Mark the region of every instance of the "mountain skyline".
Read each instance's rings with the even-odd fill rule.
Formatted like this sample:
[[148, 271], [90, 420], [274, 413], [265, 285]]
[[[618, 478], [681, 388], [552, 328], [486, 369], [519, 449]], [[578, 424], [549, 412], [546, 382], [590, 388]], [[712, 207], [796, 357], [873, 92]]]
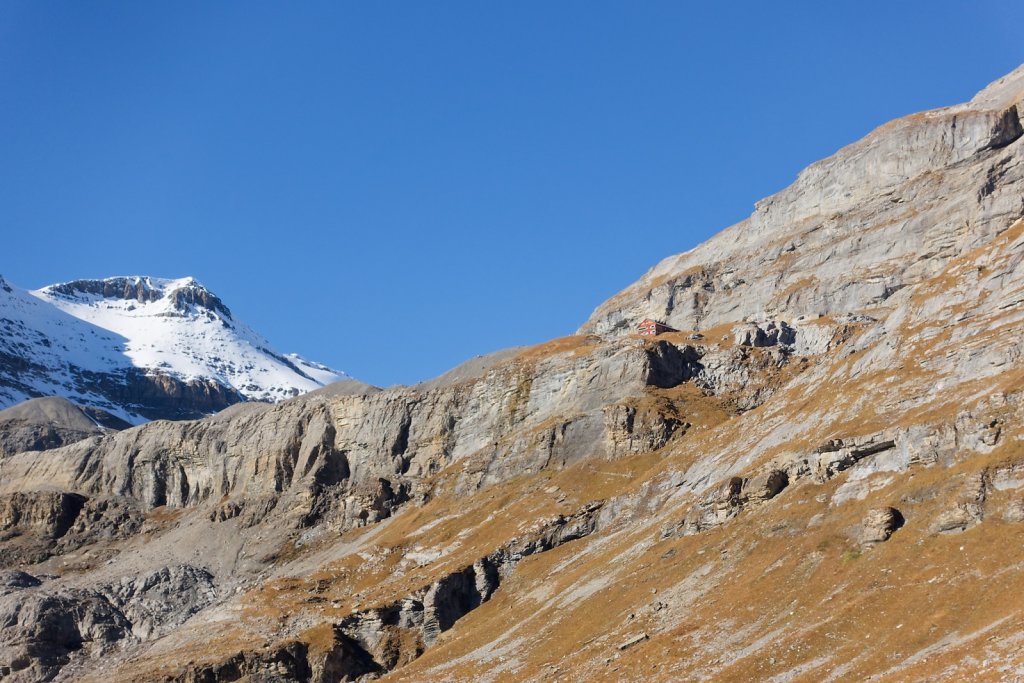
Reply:
[[[786, 188], [758, 203], [749, 217], [690, 250], [668, 255], [598, 307], [575, 334], [470, 360], [428, 383], [382, 389], [345, 381], [274, 404], [247, 402], [195, 420], [155, 420], [131, 429], [57, 398], [39, 398], [0, 413], [0, 676], [26, 683], [55, 680], [183, 683], [250, 679], [299, 683], [351, 681], [577, 681], [1016, 680], [1024, 676], [1024, 607], [1013, 596], [1024, 592], [1024, 226], [1024, 64], [979, 89], [970, 100], [896, 119], [808, 167]], [[46, 307], [58, 323], [72, 316], [39, 296], [98, 321], [113, 315], [139, 326], [188, 323], [194, 338], [240, 326], [226, 303], [195, 280], [116, 279], [65, 283], [32, 296], [3, 283], [4, 300]], [[46, 351], [54, 347], [19, 327], [2, 338]], [[34, 365], [6, 352], [18, 378]], [[104, 342], [82, 361], [105, 363]], [[372, 330], [410, 340], [410, 329]]]
[[[600, 304], [669, 253], [684, 251], [745, 216], [756, 201], [788, 185], [799, 169], [897, 116], [962, 100], [1021, 62], [1016, 31], [1024, 9], [1007, 3], [769, 7], [747, 2], [716, 9], [653, 3], [642, 8], [573, 4], [509, 10], [462, 3], [392, 12], [385, 8], [309, 4], [302, 12], [286, 12], [269, 4], [196, 8], [189, 21], [163, 8], [124, 6], [95, 10], [68, 3], [13, 3], [0, 15], [0, 219], [7, 241], [2, 274], [28, 290], [61, 280], [133, 273], [199, 278], [272, 342], [377, 385], [410, 384], [436, 376], [472, 356], [568, 334]], [[382, 319], [407, 331], [400, 335], [368, 333]]]

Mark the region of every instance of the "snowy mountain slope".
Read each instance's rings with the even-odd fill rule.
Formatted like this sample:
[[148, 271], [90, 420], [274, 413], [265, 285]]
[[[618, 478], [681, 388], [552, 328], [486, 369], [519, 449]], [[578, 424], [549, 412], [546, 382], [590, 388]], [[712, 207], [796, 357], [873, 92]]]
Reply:
[[27, 292], [0, 280], [0, 408], [36, 395], [61, 395], [80, 403], [102, 407], [133, 423], [149, 418], [199, 416], [242, 400], [279, 401], [348, 377], [293, 354], [286, 356], [273, 351], [266, 339], [234, 317], [221, 300], [192, 278], [164, 279], [136, 276], [66, 282]]

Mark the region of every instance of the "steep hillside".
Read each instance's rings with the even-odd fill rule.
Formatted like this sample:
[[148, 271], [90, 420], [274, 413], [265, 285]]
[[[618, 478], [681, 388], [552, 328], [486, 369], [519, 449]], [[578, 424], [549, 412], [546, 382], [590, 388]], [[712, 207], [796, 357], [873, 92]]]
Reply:
[[912, 294], [905, 290], [937, 276], [970, 251], [987, 246], [1021, 214], [1020, 182], [1024, 169], [1015, 144], [1024, 133], [1019, 110], [1024, 78], [1019, 69], [983, 90], [970, 103], [913, 115], [886, 124], [862, 139], [804, 170], [792, 186], [758, 203], [753, 215], [686, 253], [666, 258], [623, 292], [601, 305], [579, 332], [602, 334], [626, 334], [643, 317], [659, 318], [676, 328], [701, 330], [742, 320], [761, 322], [779, 318], [793, 323], [822, 316], [892, 315]]
[[267, 341], [234, 317], [221, 300], [193, 279], [166, 280], [147, 277], [120, 277], [101, 280], [78, 280], [27, 292], [0, 280], [0, 407], [13, 405], [30, 397], [55, 395], [69, 398], [81, 404], [101, 408], [134, 423], [156, 418], [194, 418], [209, 414], [241, 400], [279, 401], [346, 378], [343, 374], [293, 355], [284, 356], [273, 351]]
[[[791, 187], [760, 203], [754, 216], [687, 254], [671, 257], [597, 310], [577, 335], [476, 360], [431, 383], [382, 391], [347, 383], [275, 404], [242, 404], [200, 421], [153, 423], [46, 451], [21, 453], [0, 460], [0, 624], [0, 673], [15, 681], [322, 681], [677, 680], [793, 681], [1016, 680], [1024, 676], [1024, 445], [1024, 146], [1024, 66], [962, 105], [899, 119], [806, 170]], [[680, 331], [644, 338], [632, 332], [645, 317], [661, 318]]]

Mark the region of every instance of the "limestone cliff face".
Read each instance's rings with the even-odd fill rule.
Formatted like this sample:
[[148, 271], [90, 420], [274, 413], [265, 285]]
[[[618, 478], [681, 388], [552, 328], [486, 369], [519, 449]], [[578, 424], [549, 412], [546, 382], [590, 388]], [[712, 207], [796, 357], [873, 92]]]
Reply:
[[[578, 335], [475, 360], [430, 383], [381, 391], [340, 384], [275, 405], [240, 404], [204, 420], [149, 424], [40, 452], [19, 452], [0, 460], [0, 635], [0, 673], [13, 679], [182, 681], [502, 680], [960, 680], [976, 675], [1002, 681], [1024, 676], [1020, 651], [1024, 510], [1024, 140], [1021, 119], [1024, 67], [981, 92], [971, 103], [897, 120], [806, 170], [791, 187], [759, 204], [754, 215], [689, 253], [667, 259], [627, 290], [600, 306]], [[680, 330], [649, 339], [630, 334], [644, 317], [661, 318]]]
[[942, 272], [958, 257], [989, 244], [1023, 214], [1024, 163], [1019, 152], [1024, 98], [1020, 69], [984, 90], [971, 103], [911, 116], [886, 124], [860, 141], [805, 169], [792, 186], [758, 203], [752, 216], [687, 253], [668, 257], [623, 292], [600, 306], [581, 329], [581, 333], [627, 334], [645, 317], [661, 318], [677, 329], [701, 330], [741, 320], [795, 320], [825, 315], [890, 314], [905, 304], [906, 296], [893, 296]]
[[277, 405], [240, 405], [203, 421], [156, 422], [105, 437], [88, 439], [62, 449], [11, 456], [0, 465], [0, 492], [50, 484], [88, 496], [113, 495], [129, 498], [148, 509], [161, 506], [192, 507], [212, 503], [245, 506], [247, 501], [286, 498], [288, 513], [307, 525], [330, 508], [351, 526], [380, 520], [395, 505], [430, 491], [422, 482], [455, 464], [466, 463], [459, 476], [459, 487], [470, 490], [520, 474], [615, 452], [621, 440], [638, 439], [651, 451], [665, 443], [675, 427], [669, 410], [645, 410], [638, 420], [631, 399], [643, 398], [649, 388], [673, 387], [700, 374], [702, 349], [660, 341], [625, 340], [610, 344], [571, 339], [569, 351], [541, 349], [513, 358], [470, 380], [428, 388], [407, 388], [339, 396], [313, 394]]

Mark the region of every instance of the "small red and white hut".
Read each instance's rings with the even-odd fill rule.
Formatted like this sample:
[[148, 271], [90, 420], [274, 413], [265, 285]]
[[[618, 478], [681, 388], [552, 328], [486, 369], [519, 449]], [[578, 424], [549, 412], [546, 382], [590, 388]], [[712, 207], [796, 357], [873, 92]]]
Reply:
[[640, 322], [638, 326], [638, 333], [643, 336], [654, 336], [668, 332], [677, 332], [677, 330], [659, 321], [648, 318]]

